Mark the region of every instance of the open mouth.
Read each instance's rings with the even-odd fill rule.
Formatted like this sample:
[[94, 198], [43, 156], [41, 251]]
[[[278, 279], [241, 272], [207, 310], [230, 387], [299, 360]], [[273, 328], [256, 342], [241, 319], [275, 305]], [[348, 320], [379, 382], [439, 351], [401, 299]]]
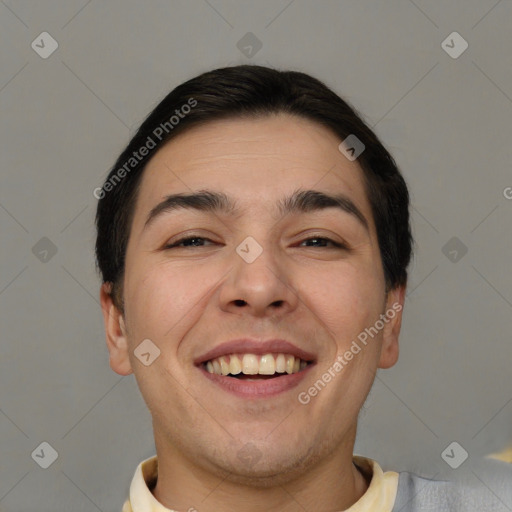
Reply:
[[301, 359], [290, 354], [280, 353], [271, 353], [260, 355], [247, 353], [243, 354], [229, 354], [203, 362], [203, 366], [206, 371], [212, 374], [229, 377], [242, 380], [259, 380], [270, 379], [285, 375], [297, 374], [314, 362]]

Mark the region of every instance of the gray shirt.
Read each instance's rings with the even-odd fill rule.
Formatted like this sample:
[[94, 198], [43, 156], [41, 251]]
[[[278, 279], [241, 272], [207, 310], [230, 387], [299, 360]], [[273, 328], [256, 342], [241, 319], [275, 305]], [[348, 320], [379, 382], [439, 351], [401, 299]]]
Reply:
[[512, 512], [512, 464], [501, 461], [486, 459], [477, 463], [475, 467], [470, 470], [471, 475], [461, 480], [431, 480], [409, 472], [400, 472], [399, 476], [396, 500], [392, 512]]

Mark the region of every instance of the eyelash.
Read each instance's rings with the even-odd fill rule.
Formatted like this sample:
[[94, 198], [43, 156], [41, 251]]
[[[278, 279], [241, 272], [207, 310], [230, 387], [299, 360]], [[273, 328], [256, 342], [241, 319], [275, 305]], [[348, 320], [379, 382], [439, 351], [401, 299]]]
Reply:
[[[166, 245], [163, 249], [170, 249], [175, 248], [182, 243], [187, 241], [194, 240], [204, 240], [213, 241], [205, 237], [195, 236], [187, 236], [189, 237], [184, 237], [175, 241], [171, 244]], [[312, 240], [320, 240], [329, 242], [335, 247], [333, 248], [347, 249], [346, 245], [337, 242], [327, 237], [313, 236], [302, 240], [302, 242]], [[200, 247], [198, 246], [190, 246], [182, 248], [195, 247]], [[316, 248], [327, 248], [325, 247], [313, 247]]]

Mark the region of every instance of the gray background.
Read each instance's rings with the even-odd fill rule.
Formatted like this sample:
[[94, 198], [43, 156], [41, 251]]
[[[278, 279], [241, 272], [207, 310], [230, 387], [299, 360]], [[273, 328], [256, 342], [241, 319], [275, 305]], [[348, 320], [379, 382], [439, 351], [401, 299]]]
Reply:
[[[151, 419], [132, 376], [122, 377], [110, 370], [98, 297], [100, 283], [93, 267], [95, 190], [148, 111], [177, 84], [208, 69], [245, 62], [304, 71], [320, 78], [361, 111], [395, 157], [411, 189], [414, 234], [418, 243], [406, 303], [399, 364], [379, 373], [362, 415], [355, 452], [376, 459], [385, 469], [410, 470], [435, 478], [467, 470], [479, 456], [505, 447], [512, 439], [512, 272], [511, 221], [512, 153], [512, 0], [419, 1], [395, 0], [385, 2], [321, 0], [243, 1], [214, 0], [164, 1], [50, 1], [6, 0], [0, 2], [0, 130], [1, 158], [0, 219], [1, 240], [0, 309], [1, 337], [0, 386], [0, 510], [7, 512], [120, 511], [137, 463], [154, 454]], [[450, 469], [440, 454], [454, 440], [469, 453], [469, 459], [457, 470]], [[58, 459], [47, 469], [42, 469], [30, 455], [45, 440], [58, 452]], [[455, 30], [470, 44], [457, 59], [450, 57], [441, 44]], [[60, 46], [45, 60], [30, 45], [46, 30]], [[263, 45], [251, 54], [238, 43], [250, 31]], [[446, 245], [452, 237], [457, 237], [456, 245]]]

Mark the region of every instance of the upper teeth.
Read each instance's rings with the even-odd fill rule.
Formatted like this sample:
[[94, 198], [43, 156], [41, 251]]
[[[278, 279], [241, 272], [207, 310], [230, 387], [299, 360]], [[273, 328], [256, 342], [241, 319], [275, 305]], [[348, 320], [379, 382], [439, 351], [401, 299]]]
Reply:
[[257, 374], [266, 375], [272, 375], [275, 373], [285, 373], [289, 374], [296, 373], [306, 366], [307, 362], [292, 355], [283, 353], [275, 354], [270, 353], [261, 356], [245, 353], [247, 354], [232, 354], [213, 359], [206, 363], [206, 368], [208, 372], [220, 375], [226, 375], [230, 374], [235, 375], [242, 373], [248, 375], [253, 375]]

